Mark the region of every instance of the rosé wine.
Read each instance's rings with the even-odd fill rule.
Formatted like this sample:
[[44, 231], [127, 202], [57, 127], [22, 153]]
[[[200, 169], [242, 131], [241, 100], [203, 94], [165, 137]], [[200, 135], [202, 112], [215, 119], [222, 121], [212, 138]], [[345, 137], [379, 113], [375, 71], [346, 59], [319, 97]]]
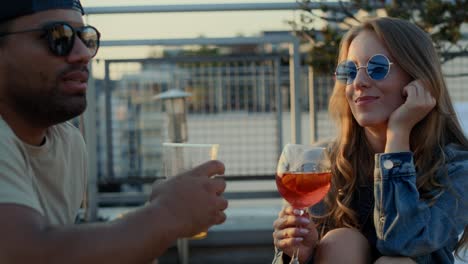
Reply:
[[330, 187], [331, 172], [285, 172], [280, 175], [276, 175], [276, 181], [277, 187], [281, 195], [286, 200], [295, 208], [306, 208], [314, 205], [324, 198]]

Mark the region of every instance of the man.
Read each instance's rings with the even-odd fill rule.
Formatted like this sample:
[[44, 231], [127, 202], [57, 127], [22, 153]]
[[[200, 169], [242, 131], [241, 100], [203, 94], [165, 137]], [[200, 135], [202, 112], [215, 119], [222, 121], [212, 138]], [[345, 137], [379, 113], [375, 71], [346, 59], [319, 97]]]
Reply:
[[0, 12], [0, 213], [0, 263], [147, 263], [164, 252], [178, 238], [191, 236], [213, 225], [224, 222], [227, 202], [221, 195], [225, 188], [225, 181], [209, 177], [224, 172], [224, 165], [217, 161], [208, 162], [186, 173], [154, 186], [149, 203], [144, 207], [113, 222], [77, 225], [73, 225], [79, 206], [83, 200], [86, 182], [86, 156], [84, 142], [78, 131], [66, 121], [85, 111], [89, 62], [98, 50], [100, 33], [93, 27], [83, 25], [83, 11], [79, 0], [18, 0], [3, 6]]

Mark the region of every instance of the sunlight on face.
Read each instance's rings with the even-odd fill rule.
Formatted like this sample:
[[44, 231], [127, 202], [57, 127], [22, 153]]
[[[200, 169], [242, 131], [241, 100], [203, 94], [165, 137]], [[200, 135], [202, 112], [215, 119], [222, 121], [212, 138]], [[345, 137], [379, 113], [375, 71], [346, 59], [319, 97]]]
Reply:
[[359, 33], [350, 45], [347, 59], [355, 62], [358, 67], [366, 66], [369, 59], [376, 54], [382, 54], [388, 57], [392, 63], [390, 70], [386, 78], [382, 80], [374, 80], [369, 77], [365, 68], [359, 69], [355, 79], [352, 83], [346, 86], [346, 97], [351, 110], [354, 117], [361, 126], [366, 127], [377, 127], [386, 126], [388, 119], [395, 109], [397, 109], [405, 100], [402, 94], [403, 87], [412, 80], [409, 75], [403, 71], [392, 58], [388, 50], [374, 32], [366, 30]]

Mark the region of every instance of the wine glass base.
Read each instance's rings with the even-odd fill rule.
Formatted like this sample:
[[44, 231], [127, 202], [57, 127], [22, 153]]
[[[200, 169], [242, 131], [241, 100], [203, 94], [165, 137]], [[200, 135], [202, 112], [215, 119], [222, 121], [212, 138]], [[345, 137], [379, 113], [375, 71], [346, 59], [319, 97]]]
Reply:
[[298, 258], [299, 252], [299, 248], [297, 248], [293, 253], [293, 255], [290, 262], [288, 263], [291, 264], [300, 264]]

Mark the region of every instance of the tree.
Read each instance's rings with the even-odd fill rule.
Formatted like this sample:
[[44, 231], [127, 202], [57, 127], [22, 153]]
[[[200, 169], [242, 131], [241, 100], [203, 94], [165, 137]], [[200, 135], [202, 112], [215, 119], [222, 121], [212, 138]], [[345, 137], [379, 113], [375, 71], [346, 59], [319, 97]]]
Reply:
[[468, 22], [468, 0], [351, 0], [347, 2], [340, 1], [333, 5], [320, 0], [320, 10], [311, 9], [311, 0], [298, 0], [303, 11], [300, 16], [299, 22], [293, 21], [287, 21], [298, 34], [311, 44], [308, 63], [313, 66], [316, 72], [323, 73], [333, 72], [339, 44], [344, 32], [352, 26], [365, 18], [385, 15], [407, 19], [416, 24], [430, 34], [443, 63], [468, 52], [468, 44], [461, 44], [462, 35], [460, 31], [461, 25]]

